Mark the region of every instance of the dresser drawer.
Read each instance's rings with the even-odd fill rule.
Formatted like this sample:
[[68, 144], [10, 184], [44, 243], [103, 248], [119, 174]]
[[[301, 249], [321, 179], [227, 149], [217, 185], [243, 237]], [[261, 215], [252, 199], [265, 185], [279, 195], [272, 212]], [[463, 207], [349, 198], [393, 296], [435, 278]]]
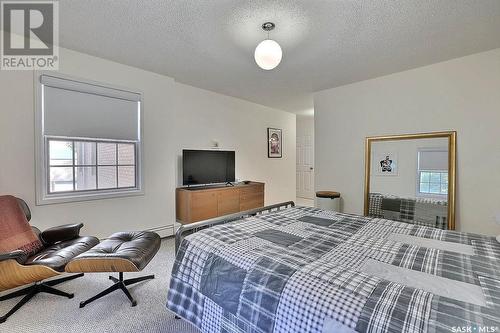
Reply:
[[264, 191], [264, 185], [262, 184], [258, 184], [250, 186], [240, 189], [240, 195], [256, 194], [262, 194]]
[[240, 200], [241, 202], [257, 200], [262, 198], [263, 200], [264, 193], [262, 192], [256, 192], [258, 193], [252, 192], [254, 193], [240, 194]]
[[199, 221], [216, 217], [218, 216], [217, 197], [217, 193], [213, 191], [200, 191], [192, 194], [190, 202], [190, 211], [191, 215], [190, 221], [193, 222]]
[[242, 211], [260, 207], [264, 206], [264, 192], [262, 187], [262, 191], [241, 191], [240, 194], [240, 210], [243, 210]]
[[238, 189], [229, 189], [231, 190], [221, 191], [218, 194], [218, 216], [226, 215], [238, 212], [240, 208], [240, 193]]
[[241, 202], [240, 203], [240, 211], [243, 211], [252, 209], [262, 207], [264, 206], [264, 202], [263, 197], [262, 199], [249, 201]]

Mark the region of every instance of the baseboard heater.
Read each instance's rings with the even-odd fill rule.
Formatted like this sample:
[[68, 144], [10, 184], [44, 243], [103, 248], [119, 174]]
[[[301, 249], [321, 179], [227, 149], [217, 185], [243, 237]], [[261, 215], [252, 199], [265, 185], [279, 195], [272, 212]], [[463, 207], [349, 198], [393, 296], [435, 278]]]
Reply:
[[148, 229], [146, 230], [155, 232], [159, 234], [161, 238], [169, 237], [174, 235], [174, 226], [173, 225], [169, 226], [164, 226]]

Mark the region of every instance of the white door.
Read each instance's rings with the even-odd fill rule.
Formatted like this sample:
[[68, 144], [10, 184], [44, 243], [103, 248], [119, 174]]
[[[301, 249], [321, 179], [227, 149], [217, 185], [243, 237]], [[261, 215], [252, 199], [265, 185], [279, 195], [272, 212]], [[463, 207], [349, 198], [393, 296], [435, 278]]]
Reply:
[[313, 138], [311, 134], [307, 133], [297, 133], [297, 155], [296, 176], [297, 196], [303, 198], [314, 199], [314, 155]]

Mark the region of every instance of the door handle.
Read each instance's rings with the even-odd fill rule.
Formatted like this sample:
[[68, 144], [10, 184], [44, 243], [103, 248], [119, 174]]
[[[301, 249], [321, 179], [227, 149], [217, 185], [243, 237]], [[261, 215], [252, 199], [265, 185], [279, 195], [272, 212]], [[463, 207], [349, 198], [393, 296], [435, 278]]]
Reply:
[[308, 169], [312, 170], [315, 168], [311, 167]]

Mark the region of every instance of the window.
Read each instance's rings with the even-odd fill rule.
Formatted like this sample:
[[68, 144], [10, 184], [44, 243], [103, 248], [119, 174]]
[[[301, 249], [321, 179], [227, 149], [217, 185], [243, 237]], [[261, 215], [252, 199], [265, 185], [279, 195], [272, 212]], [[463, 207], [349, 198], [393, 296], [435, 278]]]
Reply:
[[424, 196], [438, 196], [440, 197], [448, 195], [448, 151], [444, 149], [429, 149], [425, 150], [419, 150], [418, 155], [417, 185], [418, 185], [417, 195]]
[[100, 84], [83, 82], [67, 78], [44, 75], [40, 75], [37, 103], [39, 106], [37, 114], [37, 204], [85, 200], [108, 197], [138, 194], [142, 194], [141, 151], [141, 95], [123, 90], [109, 87]]
[[443, 172], [427, 171], [420, 171], [419, 192], [423, 194], [444, 195], [448, 195], [448, 171]]
[[86, 191], [108, 189], [135, 188], [136, 180], [135, 145], [131, 143], [84, 141], [53, 139], [48, 139], [49, 162], [48, 193]]

